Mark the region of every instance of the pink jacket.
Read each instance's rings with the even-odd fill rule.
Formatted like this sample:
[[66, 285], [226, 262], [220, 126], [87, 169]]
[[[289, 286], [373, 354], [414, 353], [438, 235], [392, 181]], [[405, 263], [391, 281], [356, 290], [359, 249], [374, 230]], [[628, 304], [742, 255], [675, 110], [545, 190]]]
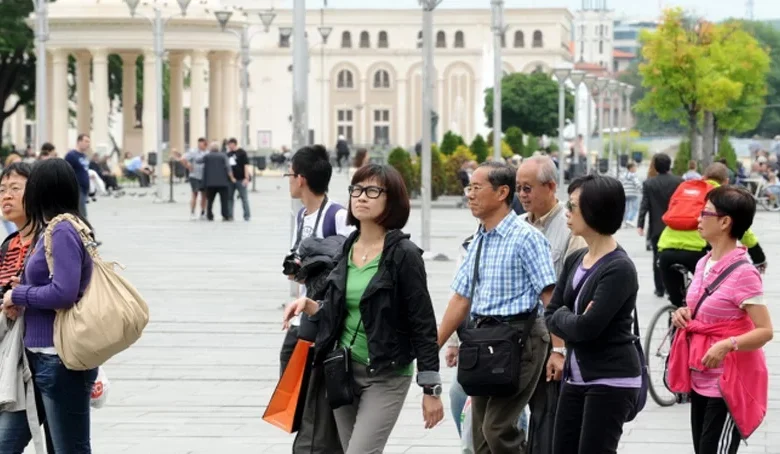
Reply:
[[[743, 439], [747, 439], [760, 425], [766, 414], [768, 402], [768, 372], [763, 350], [732, 352], [726, 355], [722, 364], [724, 371], [719, 380], [719, 388], [734, 421]], [[701, 370], [705, 368], [701, 360], [713, 344], [723, 339], [743, 334], [755, 328], [749, 317], [745, 316], [740, 319], [711, 324], [706, 324], [696, 320], [690, 321], [686, 328], [677, 330], [667, 364], [667, 385], [673, 393], [690, 393], [692, 389], [691, 382], [691, 369]]]

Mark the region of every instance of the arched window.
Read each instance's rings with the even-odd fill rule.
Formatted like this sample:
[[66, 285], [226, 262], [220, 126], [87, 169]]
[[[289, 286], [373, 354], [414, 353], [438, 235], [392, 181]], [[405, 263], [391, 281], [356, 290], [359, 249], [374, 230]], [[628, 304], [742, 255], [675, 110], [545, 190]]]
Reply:
[[438, 31], [436, 37], [436, 45], [435, 43], [436, 48], [446, 48], [446, 35], [444, 31]]
[[460, 31], [456, 31], [455, 35], [454, 46], [456, 48], [463, 48], [465, 47], [465, 43], [464, 34], [463, 32], [459, 30]]
[[602, 54], [604, 53], [604, 43], [603, 41], [599, 41], [599, 53]]
[[353, 75], [351, 71], [346, 69], [342, 69], [338, 74], [337, 79], [337, 88], [344, 89], [350, 89], [354, 88], [354, 80]]
[[388, 39], [388, 35], [386, 31], [380, 31], [378, 35], [378, 48], [388, 48], [389, 46]]
[[390, 88], [390, 77], [388, 71], [383, 69], [379, 69], [374, 73], [373, 84], [373, 88], [378, 89], [386, 88]]
[[352, 47], [351, 34], [349, 31], [344, 31], [342, 34], [341, 44], [341, 48], [350, 48]]
[[366, 31], [362, 31], [360, 35], [360, 39], [359, 46], [361, 48], [370, 48], [370, 37], [368, 32]]
[[542, 48], [543, 46], [543, 35], [541, 31], [537, 30], [536, 30], [533, 35], [533, 43], [532, 47], [535, 48]]
[[417, 48], [422, 48], [423, 35], [423, 31], [419, 31], [417, 37], [417, 45], [416, 43]]
[[522, 31], [516, 31], [514, 35], [514, 47], [517, 48], [524, 48], [525, 46], [524, 39], [524, 35]]

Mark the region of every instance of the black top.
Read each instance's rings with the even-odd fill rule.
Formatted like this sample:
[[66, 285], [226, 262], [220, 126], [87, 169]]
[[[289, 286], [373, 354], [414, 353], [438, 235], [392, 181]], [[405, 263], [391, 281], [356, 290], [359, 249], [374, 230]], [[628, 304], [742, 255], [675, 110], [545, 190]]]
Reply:
[[[632, 332], [638, 287], [637, 274], [633, 262], [619, 245], [617, 252], [604, 257], [582, 287], [579, 308], [574, 312], [576, 296], [572, 283], [573, 277], [588, 249], [583, 249], [570, 255], [566, 260], [551, 301], [544, 312], [549, 331], [565, 341], [567, 348], [574, 351], [584, 381], [606, 378], [627, 378], [639, 376], [641, 372], [639, 356], [633, 343], [636, 339]], [[589, 311], [582, 313], [591, 301], [595, 302]]]
[[662, 217], [668, 208], [670, 199], [676, 189], [683, 180], [678, 176], [669, 173], [658, 175], [645, 181], [642, 188], [642, 198], [637, 225], [644, 228], [645, 222], [645, 218], [649, 213], [649, 224], [647, 232], [647, 236], [655, 242], [661, 234], [666, 226], [662, 220]]
[[234, 151], [229, 151], [228, 156], [234, 178], [239, 182], [244, 180], [247, 178], [246, 171], [246, 166], [249, 165], [249, 160], [246, 151], [241, 148], [239, 148]]

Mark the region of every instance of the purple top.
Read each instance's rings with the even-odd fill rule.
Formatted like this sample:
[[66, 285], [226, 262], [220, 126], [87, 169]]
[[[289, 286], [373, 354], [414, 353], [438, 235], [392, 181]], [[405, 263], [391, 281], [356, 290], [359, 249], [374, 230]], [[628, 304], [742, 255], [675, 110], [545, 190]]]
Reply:
[[[583, 379], [573, 348], [568, 354], [570, 355], [570, 367], [571, 375], [568, 379], [567, 383], [575, 385], [602, 385], [620, 388], [641, 388], [642, 380], [641, 375], [635, 377], [625, 378], [608, 378], [592, 380], [586, 383]], [[573, 277], [572, 286], [576, 288], [588, 270], [583, 267], [582, 263], [580, 263]], [[578, 310], [583, 286], [580, 289], [575, 301], [575, 314]]]
[[46, 262], [42, 234], [29, 258], [21, 280], [22, 284], [13, 289], [11, 297], [13, 304], [25, 308], [25, 332], [24, 345], [29, 348], [44, 348], [53, 346], [53, 329], [55, 310], [70, 308], [78, 301], [90, 282], [92, 271], [92, 259], [86, 251], [78, 234], [69, 222], [62, 222], [55, 226], [52, 235], [53, 267], [53, 279], [49, 278], [50, 273]]

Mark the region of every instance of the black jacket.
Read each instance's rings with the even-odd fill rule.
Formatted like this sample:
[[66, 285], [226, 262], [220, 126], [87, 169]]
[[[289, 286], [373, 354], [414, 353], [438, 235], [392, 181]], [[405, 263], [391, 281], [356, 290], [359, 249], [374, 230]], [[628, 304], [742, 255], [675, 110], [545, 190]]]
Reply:
[[227, 154], [222, 152], [208, 152], [203, 157], [203, 188], [212, 188], [229, 187], [231, 180], [232, 171]]
[[[380, 263], [376, 274], [368, 284], [360, 304], [360, 311], [368, 342], [369, 358], [368, 375], [373, 376], [382, 371], [400, 368], [417, 359], [418, 384], [439, 384], [439, 348], [437, 342], [437, 324], [427, 285], [427, 278], [421, 250], [401, 230], [394, 230], [387, 233]], [[345, 294], [349, 252], [359, 233], [354, 231], [345, 242], [342, 256], [328, 278], [328, 288], [319, 312], [310, 318], [320, 324], [316, 342], [315, 361], [322, 361], [325, 355], [333, 349], [340, 337], [346, 316]]]
[[649, 213], [649, 225], [647, 231], [647, 237], [655, 240], [660, 236], [666, 226], [662, 221], [662, 217], [668, 208], [669, 202], [672, 195], [679, 185], [684, 181], [680, 177], [669, 173], [658, 175], [645, 181], [642, 188], [642, 199], [639, 212], [638, 223], [638, 227], [644, 227], [645, 223], [645, 218]]
[[341, 256], [346, 237], [339, 235], [333, 235], [324, 239], [313, 236], [303, 239], [298, 248], [298, 253], [301, 266], [295, 277], [297, 282], [305, 282], [306, 288], [306, 295], [310, 298], [316, 300], [322, 297], [327, 286], [327, 278]]
[[[632, 332], [634, 311], [638, 289], [637, 273], [633, 263], [622, 248], [618, 247], [621, 252], [605, 257], [583, 285], [579, 307], [575, 315], [574, 310], [576, 295], [571, 281], [587, 250], [583, 249], [572, 254], [567, 258], [550, 303], [544, 312], [549, 331], [563, 339], [568, 349], [576, 352], [576, 360], [585, 381], [607, 378], [627, 378], [639, 376], [641, 372], [639, 356], [633, 343], [636, 339]], [[592, 300], [594, 305], [584, 314], [582, 313]]]

